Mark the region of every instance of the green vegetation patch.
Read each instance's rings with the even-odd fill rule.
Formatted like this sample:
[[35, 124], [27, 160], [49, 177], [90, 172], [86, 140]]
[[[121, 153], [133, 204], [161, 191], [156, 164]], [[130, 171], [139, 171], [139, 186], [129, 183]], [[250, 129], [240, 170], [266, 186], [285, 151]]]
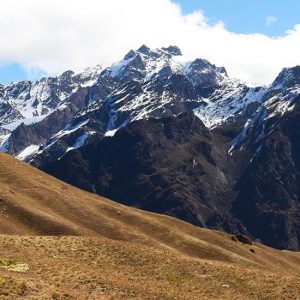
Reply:
[[0, 268], [10, 271], [15, 272], [25, 272], [29, 270], [29, 268], [28, 264], [21, 262], [16, 261], [11, 259], [0, 259]]
[[172, 274], [173, 275], [168, 275], [167, 278], [169, 282], [172, 282], [177, 281], [177, 276]]

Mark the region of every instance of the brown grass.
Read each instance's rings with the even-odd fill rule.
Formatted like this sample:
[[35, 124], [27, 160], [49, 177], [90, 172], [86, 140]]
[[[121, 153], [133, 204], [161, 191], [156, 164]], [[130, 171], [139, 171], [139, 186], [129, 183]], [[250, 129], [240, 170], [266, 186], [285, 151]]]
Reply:
[[[108, 200], [79, 190], [59, 181], [4, 154], [0, 154], [0, 234], [0, 299], [296, 299], [300, 299], [300, 254], [275, 250], [259, 244], [251, 246], [232, 241], [228, 234], [199, 228], [172, 218], [149, 213], [120, 205]], [[30, 269], [21, 272], [12, 268], [1, 268], [1, 263], [10, 265], [26, 266]]]

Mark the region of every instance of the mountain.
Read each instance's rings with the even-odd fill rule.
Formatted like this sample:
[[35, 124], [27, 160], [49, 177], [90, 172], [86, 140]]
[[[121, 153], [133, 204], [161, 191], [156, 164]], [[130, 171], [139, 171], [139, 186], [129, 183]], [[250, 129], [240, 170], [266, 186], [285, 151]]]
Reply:
[[[84, 99], [88, 92], [88, 87], [96, 81], [101, 69], [100, 65], [93, 68], [89, 68], [83, 73], [77, 74], [69, 70], [56, 78], [43, 78], [37, 82], [23, 81], [0, 87], [0, 119], [1, 133], [0, 142], [2, 139], [2, 150], [12, 154], [17, 154], [27, 148], [27, 152], [36, 150], [38, 144], [44, 142], [63, 128], [74, 116], [77, 111], [85, 106]], [[33, 132], [35, 127], [38, 127], [37, 132]]]
[[[222, 121], [220, 125], [208, 128], [199, 119], [199, 111], [181, 114], [176, 117], [164, 117], [133, 122], [119, 131], [112, 137], [96, 139], [87, 146], [68, 153], [56, 162], [37, 162], [41, 169], [65, 181], [83, 189], [105, 196], [125, 204], [156, 212], [174, 216], [199, 226], [220, 229], [230, 232], [243, 232], [268, 245], [282, 249], [300, 250], [300, 225], [298, 148], [299, 96], [300, 81], [298, 77], [299, 67], [283, 70], [258, 102], [256, 96], [246, 101], [256, 107], [250, 114], [249, 104], [246, 111], [236, 115], [234, 120]], [[251, 117], [246, 122], [245, 117], [249, 113]], [[225, 99], [225, 104], [232, 100]], [[242, 114], [244, 121], [239, 118]]]
[[272, 244], [282, 248], [289, 244], [290, 249], [300, 249], [300, 187], [299, 142], [300, 136], [299, 132], [300, 120], [300, 66], [289, 69], [284, 69], [275, 80], [266, 95], [266, 100], [233, 143], [231, 155], [236, 156], [236, 152], [246, 157], [249, 161], [237, 184], [238, 193], [236, 202], [233, 208], [234, 215], [243, 220], [244, 224], [256, 235], [258, 230], [262, 239], [268, 244]]
[[261, 299], [263, 297], [278, 299], [284, 297], [296, 298], [299, 293], [299, 284], [300, 258], [298, 253], [271, 249], [258, 243], [244, 244], [224, 233], [200, 228], [167, 216], [158, 215], [122, 205], [75, 188], [5, 154], [0, 154], [0, 231], [0, 253], [0, 294], [2, 299], [94, 299], [105, 299], [109, 297], [153, 299], [153, 298], [172, 299], [186, 298], [191, 299], [218, 299], [221, 294], [224, 299], [241, 298]]
[[57, 177], [82, 189], [105, 196], [122, 203], [158, 213], [162, 213], [177, 217], [189, 222], [203, 227], [207, 226], [232, 230], [243, 227], [227, 213], [231, 200], [230, 185], [223, 172], [219, 162], [221, 158], [214, 145], [214, 138], [210, 132], [192, 112], [182, 114], [177, 117], [170, 117], [136, 121], [121, 129], [112, 137], [108, 137], [77, 150], [68, 152], [64, 157], [57, 161], [42, 167], [43, 170]]
[[0, 114], [2, 140], [2, 150], [78, 187], [136, 207], [177, 217], [198, 226], [219, 229], [234, 233], [244, 233], [270, 246], [282, 249], [300, 250], [300, 241], [298, 143], [297, 125], [300, 88], [300, 67], [285, 68], [269, 87], [250, 87], [235, 79], [230, 78], [223, 67], [218, 67], [202, 58], [187, 63], [178, 47], [174, 46], [158, 49], [151, 49], [144, 45], [137, 50], [130, 50], [122, 60], [105, 68], [90, 68], [82, 73], [66, 72], [56, 78], [45, 78], [36, 83], [22, 82], [0, 87], [2, 95]]
[[237, 119], [242, 123], [257, 107], [261, 103], [265, 88], [250, 88], [238, 81], [228, 77], [226, 70], [222, 67], [218, 67], [203, 59], [198, 59], [186, 63], [179, 48], [174, 46], [160, 49], [151, 49], [144, 45], [137, 50], [130, 50], [121, 61], [103, 69], [98, 66], [76, 74], [71, 71], [66, 72], [56, 78], [44, 78], [36, 83], [26, 82], [21, 82], [2, 87], [0, 115], [2, 150], [23, 160], [30, 161], [33, 156], [40, 156], [48, 160], [57, 160], [70, 150], [78, 148], [88, 143], [94, 139], [100, 139], [107, 135], [111, 135], [118, 129], [135, 120], [178, 115], [180, 113], [194, 110], [209, 128]]

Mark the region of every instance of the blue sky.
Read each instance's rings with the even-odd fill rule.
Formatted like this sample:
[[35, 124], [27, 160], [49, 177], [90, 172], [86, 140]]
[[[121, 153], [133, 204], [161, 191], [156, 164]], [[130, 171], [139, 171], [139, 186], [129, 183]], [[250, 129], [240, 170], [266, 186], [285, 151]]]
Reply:
[[38, 80], [47, 74], [41, 70], [33, 69], [29, 72], [26, 71], [20, 64], [16, 63], [11, 63], [9, 64], [5, 64], [0, 67], [0, 84], [3, 83], [5, 84], [17, 81], [26, 80]]
[[24, 79], [28, 77], [28, 76], [24, 69], [20, 67], [21, 66], [15, 63], [13, 63], [11, 64], [5, 65], [1, 67], [0, 68], [0, 83], [9, 83], [13, 81], [16, 81]]
[[[181, 48], [185, 57], [191, 59], [202, 57], [227, 69], [229, 75], [250, 83], [269, 84], [284, 67], [300, 65], [300, 0], [121, 0], [0, 0], [1, 17], [0, 36], [0, 83], [8, 83], [19, 80], [35, 80], [46, 75], [55, 75], [69, 69], [80, 71], [87, 67], [99, 64], [108, 65], [120, 59], [131, 49], [137, 49], [143, 44], [153, 47], [161, 47], [175, 44]], [[180, 4], [183, 12], [179, 13], [178, 7], [174, 3]], [[202, 11], [196, 15], [190, 14], [195, 11]], [[217, 26], [221, 21], [225, 26]]]
[[[228, 30], [238, 33], [263, 33], [272, 36], [279, 36], [284, 34], [288, 30], [293, 28], [295, 24], [300, 24], [300, 0], [177, 0], [175, 1], [181, 5], [185, 13], [189, 13], [196, 10], [202, 10], [208, 19], [212, 22], [223, 21]], [[267, 21], [269, 17], [269, 24]]]

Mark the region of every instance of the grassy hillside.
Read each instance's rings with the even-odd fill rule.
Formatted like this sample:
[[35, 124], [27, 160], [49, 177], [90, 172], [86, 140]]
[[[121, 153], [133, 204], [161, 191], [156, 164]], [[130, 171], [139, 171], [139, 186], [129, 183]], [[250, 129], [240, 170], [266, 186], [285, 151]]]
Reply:
[[252, 246], [232, 241], [230, 235], [223, 233], [199, 228], [172, 218], [149, 213], [117, 204], [111, 201], [76, 189], [6, 155], [0, 153], [0, 234], [0, 299], [98, 299], [110, 297], [118, 298], [157, 299], [297, 299], [300, 295], [300, 254], [272, 249], [256, 243]]

